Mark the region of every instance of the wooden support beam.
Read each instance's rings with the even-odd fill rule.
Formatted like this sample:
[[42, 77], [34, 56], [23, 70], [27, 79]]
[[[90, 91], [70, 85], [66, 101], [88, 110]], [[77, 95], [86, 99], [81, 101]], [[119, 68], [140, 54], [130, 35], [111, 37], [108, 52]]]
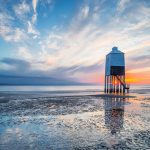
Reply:
[[105, 84], [104, 91], [106, 94], [106, 74], [105, 77]]

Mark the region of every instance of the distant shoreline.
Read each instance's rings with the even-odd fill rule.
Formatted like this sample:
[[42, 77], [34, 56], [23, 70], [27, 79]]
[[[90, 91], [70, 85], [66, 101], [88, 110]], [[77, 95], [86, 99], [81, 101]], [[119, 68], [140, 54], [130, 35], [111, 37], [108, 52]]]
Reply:
[[44, 84], [0, 84], [0, 86], [102, 86], [104, 85], [92, 84], [88, 84], [84, 83], [86, 84], [46, 84], [48, 85]]

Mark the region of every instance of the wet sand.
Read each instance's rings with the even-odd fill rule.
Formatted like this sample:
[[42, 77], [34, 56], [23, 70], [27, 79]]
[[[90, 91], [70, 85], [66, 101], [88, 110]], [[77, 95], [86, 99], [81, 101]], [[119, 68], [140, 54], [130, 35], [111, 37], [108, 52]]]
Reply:
[[40, 150], [47, 149], [57, 149], [68, 150], [73, 149], [77, 150], [81, 149], [85, 150], [102, 149], [140, 149], [150, 149], [150, 97], [137, 95], [136, 97], [130, 95], [124, 96], [100, 94], [96, 95], [60, 96], [44, 96], [29, 94], [0, 93], [0, 149], [2, 150], [13, 149], [11, 150], [20, 149], [36, 149]]

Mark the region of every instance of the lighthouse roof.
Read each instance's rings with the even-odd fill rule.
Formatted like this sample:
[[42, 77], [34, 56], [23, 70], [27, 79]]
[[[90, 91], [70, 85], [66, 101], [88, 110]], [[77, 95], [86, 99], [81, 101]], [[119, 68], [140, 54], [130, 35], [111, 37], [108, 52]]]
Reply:
[[108, 54], [120, 53], [125, 54], [119, 50], [118, 51], [118, 47], [113, 47], [111, 52], [107, 54], [110, 55]]

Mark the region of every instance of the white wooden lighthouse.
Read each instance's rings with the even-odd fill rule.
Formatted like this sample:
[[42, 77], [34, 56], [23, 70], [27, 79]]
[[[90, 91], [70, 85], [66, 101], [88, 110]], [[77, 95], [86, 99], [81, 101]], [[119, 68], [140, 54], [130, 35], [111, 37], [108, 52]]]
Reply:
[[108, 93], [123, 93], [121, 92], [125, 93], [126, 88], [128, 91], [129, 87], [128, 88], [125, 82], [125, 62], [124, 53], [119, 50], [118, 49], [117, 47], [113, 47], [111, 52], [106, 55], [105, 73], [105, 92]]

